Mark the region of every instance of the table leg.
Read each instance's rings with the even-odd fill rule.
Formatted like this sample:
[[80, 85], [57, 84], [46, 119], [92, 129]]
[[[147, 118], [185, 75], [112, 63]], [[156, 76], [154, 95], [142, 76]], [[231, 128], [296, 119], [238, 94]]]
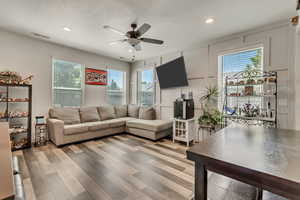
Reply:
[[263, 198], [263, 190], [261, 188], [257, 188], [257, 191], [256, 200], [262, 200]]
[[208, 182], [207, 177], [207, 171], [205, 166], [199, 162], [196, 162], [195, 165], [195, 199], [193, 200], [207, 200], [207, 186]]

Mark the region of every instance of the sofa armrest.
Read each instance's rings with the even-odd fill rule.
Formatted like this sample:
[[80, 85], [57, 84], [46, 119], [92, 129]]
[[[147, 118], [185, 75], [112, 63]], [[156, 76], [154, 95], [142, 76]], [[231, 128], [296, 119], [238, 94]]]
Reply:
[[57, 146], [63, 144], [63, 137], [64, 125], [64, 121], [56, 119], [48, 118], [47, 120], [49, 136], [50, 140], [56, 144]]

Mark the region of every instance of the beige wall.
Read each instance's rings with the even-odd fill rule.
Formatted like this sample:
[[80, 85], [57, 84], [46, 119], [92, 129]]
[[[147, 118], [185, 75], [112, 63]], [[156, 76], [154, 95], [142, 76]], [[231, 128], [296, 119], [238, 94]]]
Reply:
[[184, 50], [167, 55], [163, 55], [152, 59], [137, 62], [132, 65], [131, 76], [131, 102], [136, 104], [136, 71], [145, 68], [152, 68], [156, 65], [162, 64], [178, 57], [183, 54], [185, 58], [186, 66], [189, 82], [189, 87], [161, 90], [157, 85], [156, 96], [156, 105], [159, 115], [163, 119], [168, 118], [172, 118], [173, 109], [172, 105], [174, 100], [179, 96], [181, 92], [193, 91], [196, 104], [196, 115], [200, 114], [199, 98], [203, 95], [204, 88], [208, 85], [217, 84], [218, 74], [218, 55], [238, 49], [243, 49], [260, 45], [264, 46], [264, 64], [265, 70], [277, 70], [279, 77], [278, 111], [279, 125], [282, 128], [294, 128], [294, 72], [293, 55], [294, 51], [293, 46], [295, 41], [293, 36], [295, 29], [286, 22], [282, 22], [247, 32], [218, 39], [201, 46]]
[[295, 83], [294, 81], [295, 87], [295, 125], [297, 130], [300, 130], [300, 25], [298, 31], [295, 35], [296, 41], [295, 50], [296, 48], [295, 55], [296, 55], [295, 58]]
[[[39, 40], [20, 35], [10, 32], [0, 31], [0, 71], [9, 69], [10, 70], [19, 72], [25, 75], [30, 74], [34, 74], [33, 85], [33, 117], [37, 115], [46, 115], [49, 109], [52, 105], [51, 99], [52, 99], [51, 89], [52, 81], [52, 58], [62, 59], [82, 64], [86, 67], [92, 67], [101, 69], [110, 68], [121, 70], [126, 72], [127, 88], [129, 87], [130, 67], [129, 63], [119, 61], [114, 59], [91, 53]], [[85, 105], [98, 105], [106, 103], [105, 93], [106, 87], [100, 86], [95, 86], [85, 85], [85, 94], [84, 101]], [[129, 92], [127, 98], [127, 103], [129, 100]]]

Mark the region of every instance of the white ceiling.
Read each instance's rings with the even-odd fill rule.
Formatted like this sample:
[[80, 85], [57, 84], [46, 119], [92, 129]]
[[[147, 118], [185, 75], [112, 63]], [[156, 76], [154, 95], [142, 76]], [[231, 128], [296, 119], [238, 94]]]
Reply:
[[[110, 25], [124, 31], [128, 31], [130, 23], [135, 21], [139, 24], [148, 23], [153, 26], [144, 36], [165, 40], [165, 45], [161, 46], [149, 44], [142, 44], [143, 51], [135, 53], [137, 59], [143, 59], [186, 48], [202, 42], [253, 28], [286, 19], [295, 15], [296, 0], [0, 0], [0, 27], [5, 29], [24, 34], [29, 35], [34, 32], [46, 35], [51, 37], [51, 41], [65, 45], [117, 58], [123, 57], [127, 58], [131, 58], [133, 53], [128, 52], [129, 48], [126, 44], [108, 45], [111, 41], [122, 39], [122, 37], [110, 31], [103, 29], [103, 25]], [[205, 19], [212, 16], [215, 20], [214, 24], [205, 24]], [[66, 26], [72, 28], [72, 32], [67, 32], [62, 29]]]

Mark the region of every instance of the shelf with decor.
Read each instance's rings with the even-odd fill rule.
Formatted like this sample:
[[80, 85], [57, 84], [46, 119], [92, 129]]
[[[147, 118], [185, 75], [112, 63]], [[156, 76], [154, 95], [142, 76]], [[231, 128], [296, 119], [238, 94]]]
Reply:
[[277, 72], [273, 71], [263, 72], [256, 71], [255, 76], [247, 71], [242, 71], [244, 72], [239, 72], [231, 76], [227, 76], [225, 79], [225, 84], [224, 99], [223, 112], [225, 124], [229, 124], [229, 121], [233, 121], [247, 124], [248, 125], [259, 125], [267, 127], [277, 127], [277, 89]]
[[21, 76], [15, 72], [4, 71], [6, 72], [0, 72], [0, 110], [0, 121], [5, 121], [9, 123], [9, 130], [12, 147], [12, 151], [31, 147], [31, 134], [32, 130], [31, 126], [32, 122], [31, 115], [32, 117], [32, 86], [30, 83], [32, 76], [23, 80]]
[[276, 97], [276, 95], [274, 94], [270, 94], [272, 95], [245, 95], [239, 96], [227, 95], [227, 97], [240, 98], [248, 98], [252, 97], [256, 98], [265, 97]]
[[269, 85], [273, 85], [277, 83], [257, 83], [255, 84], [244, 84], [230, 85], [226, 86], [229, 87], [241, 87], [250, 86], [254, 86]]
[[5, 102], [14, 103], [19, 103], [17, 102], [24, 103], [28, 103], [29, 101], [29, 99], [27, 98], [1, 98], [0, 101], [1, 102], [7, 103]]
[[265, 117], [252, 117], [240, 116], [228, 115], [224, 115], [224, 117], [228, 118], [237, 119], [252, 120], [266, 121], [269, 122], [275, 122], [275, 118]]

